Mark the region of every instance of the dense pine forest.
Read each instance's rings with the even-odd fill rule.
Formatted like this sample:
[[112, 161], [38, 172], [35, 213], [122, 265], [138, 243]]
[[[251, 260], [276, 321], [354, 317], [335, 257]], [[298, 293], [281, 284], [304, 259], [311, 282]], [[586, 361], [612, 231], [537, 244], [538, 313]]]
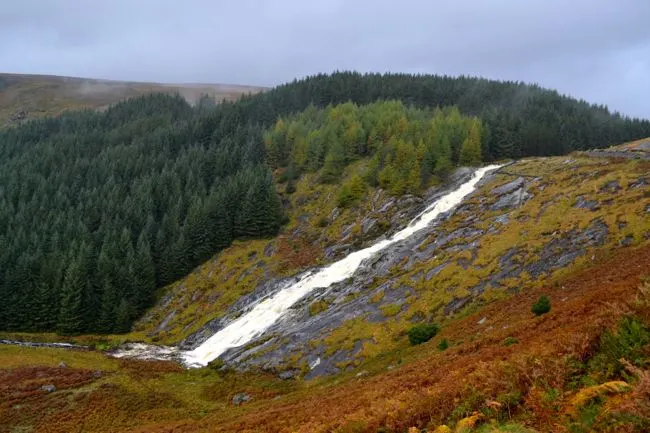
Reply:
[[205, 100], [193, 107], [180, 97], [152, 95], [120, 103], [103, 113], [82, 110], [0, 131], [0, 328], [5, 330], [56, 331], [63, 334], [125, 332], [139, 315], [154, 302], [156, 289], [174, 281], [236, 239], [274, 236], [282, 226], [283, 214], [271, 170], [280, 169], [281, 181], [292, 182], [301, 172], [321, 170], [323, 182], [338, 182], [342, 168], [356, 159], [369, 157], [368, 169], [344, 189], [350, 197], [338, 197], [343, 205], [355, 199], [366, 184], [380, 185], [394, 194], [415, 193], [443, 176], [456, 165], [470, 165], [485, 160], [534, 155], [551, 155], [612, 144], [650, 135], [650, 122], [611, 114], [605, 107], [591, 105], [536, 86], [463, 77], [361, 74], [347, 73], [314, 76], [217, 106]]
[[434, 110], [409, 108], [399, 101], [388, 101], [359, 106], [349, 102], [319, 110], [313, 105], [298, 115], [287, 118], [280, 118], [264, 136], [267, 153], [267, 162], [274, 169], [282, 169], [278, 180], [287, 182], [285, 192], [292, 193], [294, 189], [293, 183], [302, 172], [319, 172], [319, 180], [324, 183], [339, 183], [345, 167], [358, 159], [369, 158], [367, 165], [361, 172], [354, 175], [343, 185], [339, 199], [341, 205], [346, 206], [359, 199], [367, 186], [380, 186], [393, 195], [417, 194], [434, 182], [441, 181], [455, 165], [478, 165], [482, 160], [481, 140], [483, 135], [482, 121], [475, 117], [463, 116], [456, 107], [438, 108]]

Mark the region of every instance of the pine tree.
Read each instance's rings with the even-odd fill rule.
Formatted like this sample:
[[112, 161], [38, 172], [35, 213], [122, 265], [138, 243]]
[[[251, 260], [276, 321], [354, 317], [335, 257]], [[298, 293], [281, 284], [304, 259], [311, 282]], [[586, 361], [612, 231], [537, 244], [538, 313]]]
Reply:
[[345, 149], [341, 141], [335, 138], [331, 145], [327, 154], [321, 174], [320, 181], [326, 183], [334, 183], [338, 181], [345, 167], [346, 163]]
[[442, 177], [446, 176], [453, 168], [451, 146], [450, 148], [449, 139], [445, 136], [439, 136], [434, 143], [434, 152], [436, 156], [436, 163], [434, 171], [435, 174]]
[[115, 332], [120, 333], [124, 333], [129, 332], [134, 315], [134, 308], [127, 300], [123, 298], [120, 302], [118, 306], [116, 311], [115, 324]]
[[119, 296], [116, 289], [109, 280], [105, 280], [102, 287], [101, 303], [98, 315], [97, 324], [97, 331], [103, 333], [110, 333], [116, 331], [115, 322]]
[[481, 127], [480, 123], [477, 119], [473, 119], [471, 122], [468, 134], [462, 145], [460, 152], [460, 157], [459, 161], [461, 165], [470, 166], [474, 166], [480, 164], [482, 159], [481, 156]]
[[84, 267], [83, 258], [75, 258], [67, 268], [62, 288], [60, 309], [57, 326], [57, 332], [63, 335], [73, 335], [79, 333], [83, 330], [84, 322], [83, 301], [84, 293], [87, 282], [87, 271]]
[[139, 237], [131, 274], [133, 276], [134, 306], [137, 312], [141, 312], [148, 307], [153, 299], [155, 287], [155, 270], [153, 260], [150, 251], [150, 246], [143, 231]]

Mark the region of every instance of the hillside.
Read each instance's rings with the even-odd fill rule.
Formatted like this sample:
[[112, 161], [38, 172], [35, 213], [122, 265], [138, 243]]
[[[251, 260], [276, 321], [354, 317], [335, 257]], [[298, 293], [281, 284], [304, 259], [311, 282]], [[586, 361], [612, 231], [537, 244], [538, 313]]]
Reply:
[[243, 94], [264, 91], [262, 87], [221, 84], [166, 84], [117, 81], [55, 76], [0, 73], [0, 128], [30, 119], [47, 116], [56, 116], [64, 111], [84, 108], [103, 109], [122, 100], [155, 92], [181, 95], [191, 103], [195, 103], [205, 94], [216, 101], [237, 99]]
[[[234, 101], [191, 105], [184, 97], [152, 93], [120, 102], [104, 110], [68, 111], [56, 117], [30, 120], [0, 131], [0, 378], [0, 431], [83, 431], [408, 432], [646, 432], [650, 427], [648, 372], [650, 357], [650, 177], [650, 121], [630, 118], [537, 86], [462, 77], [344, 73], [310, 77]], [[23, 346], [4, 340], [71, 341], [72, 347]]]
[[[155, 300], [156, 290], [178, 280], [234, 241], [276, 236], [287, 222], [283, 206], [293, 191], [297, 175], [317, 173], [320, 185], [335, 185], [348, 165], [365, 165], [363, 178], [349, 177], [335, 194], [349, 205], [357, 203], [367, 188], [381, 187], [391, 196], [418, 195], [442, 180], [457, 166], [525, 156], [553, 155], [604, 146], [604, 138], [614, 143], [650, 135], [650, 122], [610, 113], [607, 108], [578, 101], [535, 86], [462, 77], [340, 73], [311, 77], [231, 102], [191, 106], [181, 97], [158, 94], [129, 99], [102, 112], [74, 111], [0, 131], [0, 230], [7, 235], [0, 237], [0, 296], [8, 301], [0, 306], [0, 327], [8, 331], [54, 331], [64, 334], [125, 332]], [[385, 220], [375, 219], [376, 228], [388, 228]], [[279, 195], [270, 168], [281, 183]], [[235, 295], [246, 286], [238, 283]]]
[[[292, 323], [305, 325], [304, 329], [259, 340], [272, 349], [274, 338], [283, 339], [284, 348], [296, 348], [283, 365], [298, 368], [290, 375], [254, 369], [242, 374], [221, 367], [183, 370], [174, 363], [115, 359], [98, 352], [0, 347], [2, 405], [0, 414], [8, 429], [25, 428], [51, 432], [68, 431], [82, 420], [86, 431], [236, 431], [363, 432], [448, 431], [519, 432], [647, 431], [650, 424], [648, 373], [650, 330], [650, 299], [648, 289], [650, 222], [647, 139], [626, 146], [600, 151], [595, 155], [580, 153], [550, 158], [532, 158], [505, 166], [491, 177], [453, 214], [416, 241], [421, 247], [383, 254], [373, 270], [376, 280], [354, 289], [358, 277], [338, 293], [318, 294], [296, 307]], [[167, 298], [156, 307], [171, 310], [186, 304], [192, 312], [168, 320], [167, 338], [177, 340], [187, 326], [182, 317], [204, 317], [221, 297], [231, 296], [230, 280], [246, 281], [249, 288], [267, 272], [287, 273], [328, 259], [319, 217], [332, 215], [333, 206], [326, 191], [337, 185], [321, 185], [313, 176], [299, 179], [289, 212], [291, 220], [287, 234], [272, 241], [245, 241], [230, 247], [169, 290]], [[344, 226], [374, 217], [371, 202], [380, 207], [391, 201], [373, 190], [371, 199], [342, 211], [327, 228], [336, 246]], [[428, 343], [410, 347], [404, 331], [420, 320], [436, 322], [442, 330]], [[322, 364], [342, 371], [322, 371], [320, 380], [298, 379], [310, 370], [300, 363], [312, 350], [321, 354]], [[346, 307], [358, 317], [317, 327], [324, 333], [309, 336], [309, 325]], [[301, 255], [303, 248], [282, 247], [299, 228], [296, 238], [321, 236], [311, 254]], [[551, 298], [551, 312], [535, 317], [530, 307], [542, 294]], [[236, 366], [256, 366], [268, 361], [274, 350], [262, 350]], [[161, 325], [151, 318], [142, 324], [150, 330]], [[55, 392], [41, 391], [41, 386], [53, 384]], [[286, 265], [276, 270], [261, 262]], [[456, 430], [434, 430], [445, 423]], [[327, 353], [333, 353], [336, 362], [328, 362]], [[409, 208], [414, 205], [401, 203], [392, 206]], [[321, 300], [325, 306], [313, 308]]]

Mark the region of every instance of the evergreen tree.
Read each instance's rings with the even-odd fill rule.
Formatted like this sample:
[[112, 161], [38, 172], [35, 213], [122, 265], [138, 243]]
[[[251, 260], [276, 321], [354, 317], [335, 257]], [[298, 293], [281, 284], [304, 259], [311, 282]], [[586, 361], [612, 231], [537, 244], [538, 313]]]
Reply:
[[451, 147], [449, 141], [448, 137], [444, 136], [436, 137], [434, 144], [434, 152], [436, 156], [436, 162], [434, 172], [439, 176], [446, 176], [453, 168]]
[[321, 174], [321, 181], [327, 183], [333, 183], [339, 180], [346, 163], [345, 152], [343, 145], [336, 137], [330, 145], [329, 150], [325, 159], [323, 168]]
[[468, 134], [462, 145], [460, 152], [460, 165], [471, 166], [480, 164], [482, 160], [481, 155], [481, 130], [479, 121], [475, 119], [471, 121], [471, 125]]
[[84, 327], [84, 319], [83, 302], [84, 294], [87, 282], [87, 271], [84, 266], [84, 261], [82, 257], [76, 257], [70, 264], [66, 271], [61, 295], [60, 308], [57, 326], [57, 331], [64, 335], [72, 335], [80, 333]]

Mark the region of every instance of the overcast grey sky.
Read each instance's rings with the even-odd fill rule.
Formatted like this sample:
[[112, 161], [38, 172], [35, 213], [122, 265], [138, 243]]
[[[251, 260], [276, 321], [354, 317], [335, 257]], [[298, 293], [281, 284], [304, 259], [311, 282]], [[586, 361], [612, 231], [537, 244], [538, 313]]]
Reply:
[[0, 71], [65, 75], [141, 81], [230, 83], [264, 85], [279, 84], [299, 76], [336, 70], [382, 71], [478, 75], [491, 78], [530, 81], [636, 116], [650, 117], [650, 0], [349, 0], [108, 0], [0, 0]]

